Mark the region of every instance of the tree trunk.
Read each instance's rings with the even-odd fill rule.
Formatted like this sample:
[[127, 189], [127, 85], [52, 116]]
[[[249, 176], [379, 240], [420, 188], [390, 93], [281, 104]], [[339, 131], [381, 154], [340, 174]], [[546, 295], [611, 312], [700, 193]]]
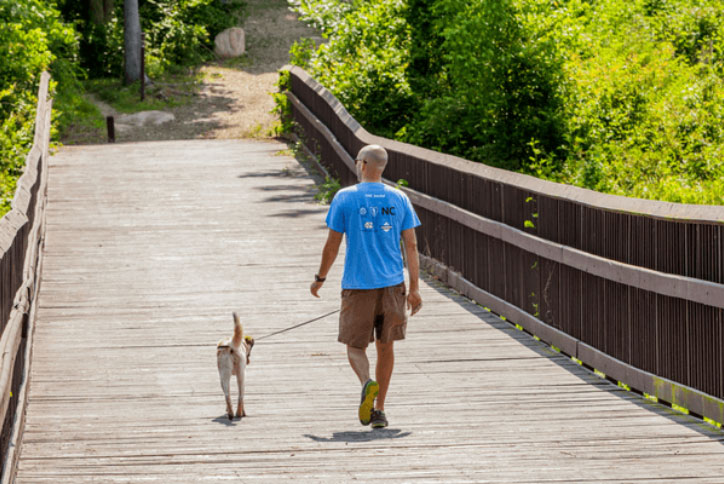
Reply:
[[114, 7], [114, 0], [89, 0], [89, 6], [90, 20], [97, 25], [101, 25], [107, 23], [111, 19]]
[[125, 67], [125, 82], [128, 84], [140, 80], [141, 58], [141, 30], [138, 3], [138, 0], [124, 0], [124, 21]]
[[90, 19], [95, 25], [100, 25], [104, 23], [104, 9], [103, 0], [90, 0], [89, 3]]
[[110, 21], [113, 15], [115, 4], [114, 0], [104, 0], [104, 18], [105, 22], [106, 22]]

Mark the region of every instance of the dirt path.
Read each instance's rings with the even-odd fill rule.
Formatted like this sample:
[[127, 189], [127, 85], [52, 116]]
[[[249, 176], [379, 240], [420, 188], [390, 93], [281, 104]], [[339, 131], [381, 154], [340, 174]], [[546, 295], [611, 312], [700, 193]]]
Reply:
[[275, 104], [270, 93], [275, 92], [279, 69], [289, 62], [288, 51], [293, 42], [303, 37], [316, 37], [317, 33], [299, 21], [296, 14], [290, 11], [286, 0], [247, 0], [249, 14], [242, 26], [245, 30], [247, 54], [242, 58], [225, 61], [212, 62], [200, 68], [203, 78], [202, 84], [190, 103], [165, 110], [175, 115], [175, 120], [158, 126], [147, 126], [136, 128], [117, 134], [117, 141], [136, 141], [186, 139], [270, 138], [270, 131], [276, 120], [276, 116], [270, 113]]

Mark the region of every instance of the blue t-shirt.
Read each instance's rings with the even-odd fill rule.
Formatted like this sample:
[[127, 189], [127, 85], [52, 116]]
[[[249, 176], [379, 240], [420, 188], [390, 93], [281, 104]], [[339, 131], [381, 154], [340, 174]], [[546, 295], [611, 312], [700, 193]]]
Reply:
[[421, 224], [408, 197], [401, 191], [380, 183], [364, 182], [338, 191], [332, 202], [326, 218], [327, 226], [334, 231], [346, 234], [346, 251], [344, 273], [342, 281], [342, 289], [372, 289], [396, 285], [404, 282], [403, 262], [400, 248], [401, 232]]

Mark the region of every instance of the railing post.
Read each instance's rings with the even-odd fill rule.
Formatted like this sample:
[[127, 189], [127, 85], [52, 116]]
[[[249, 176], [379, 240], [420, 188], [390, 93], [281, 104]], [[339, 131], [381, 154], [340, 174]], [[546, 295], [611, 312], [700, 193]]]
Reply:
[[107, 116], [106, 118], [107, 130], [108, 141], [109, 143], [113, 143], [115, 142], [115, 138], [114, 117], [112, 116]]

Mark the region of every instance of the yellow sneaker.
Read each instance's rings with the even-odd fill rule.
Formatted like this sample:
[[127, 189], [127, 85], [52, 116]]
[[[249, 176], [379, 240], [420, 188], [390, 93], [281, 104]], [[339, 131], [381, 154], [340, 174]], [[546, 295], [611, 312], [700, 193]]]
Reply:
[[362, 425], [369, 425], [371, 419], [372, 411], [374, 407], [374, 401], [378, 394], [379, 390], [379, 384], [375, 381], [370, 379], [363, 385], [360, 405], [358, 411], [359, 420]]

